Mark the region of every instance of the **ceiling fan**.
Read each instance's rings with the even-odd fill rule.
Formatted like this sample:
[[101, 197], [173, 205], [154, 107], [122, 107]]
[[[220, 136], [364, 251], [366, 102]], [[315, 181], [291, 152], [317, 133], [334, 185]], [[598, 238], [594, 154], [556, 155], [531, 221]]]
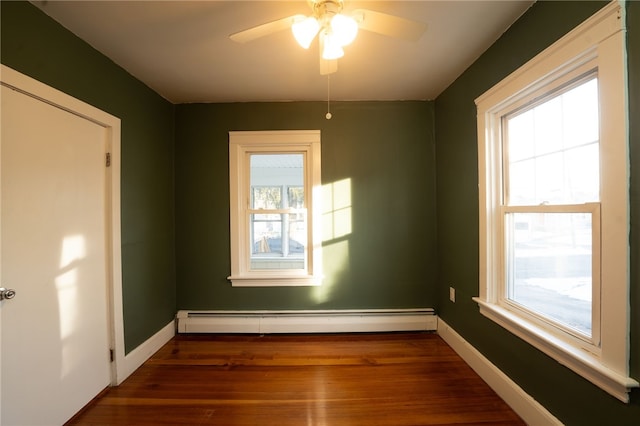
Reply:
[[296, 41], [304, 48], [308, 49], [317, 35], [320, 48], [320, 74], [324, 75], [333, 73], [337, 71], [337, 60], [344, 55], [343, 47], [351, 43], [355, 38], [359, 29], [411, 41], [417, 41], [422, 35], [426, 29], [426, 24], [392, 15], [365, 9], [356, 9], [347, 13], [343, 13], [344, 0], [306, 0], [313, 12], [308, 16], [298, 14], [262, 24], [230, 35], [231, 40], [241, 43], [245, 43], [276, 32], [291, 28]]

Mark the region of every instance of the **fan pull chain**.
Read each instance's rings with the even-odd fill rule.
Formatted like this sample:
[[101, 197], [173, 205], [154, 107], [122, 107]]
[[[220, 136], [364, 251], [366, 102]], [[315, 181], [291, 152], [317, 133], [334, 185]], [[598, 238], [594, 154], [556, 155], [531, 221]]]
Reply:
[[327, 108], [326, 119], [329, 120], [332, 118], [332, 115], [330, 111], [330, 75], [327, 75]]

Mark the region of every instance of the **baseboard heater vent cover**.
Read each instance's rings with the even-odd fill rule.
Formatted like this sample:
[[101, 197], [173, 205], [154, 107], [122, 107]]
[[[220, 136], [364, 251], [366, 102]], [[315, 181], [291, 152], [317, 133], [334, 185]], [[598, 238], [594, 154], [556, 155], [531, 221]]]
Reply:
[[177, 315], [177, 321], [178, 333], [256, 333], [260, 334], [281, 333], [323, 333], [346, 332], [378, 332], [401, 331], [435, 331], [437, 327], [437, 317], [433, 308], [420, 308], [418, 309], [384, 309], [362, 310], [310, 310], [300, 311], [296, 310], [274, 311], [192, 311], [180, 310]]

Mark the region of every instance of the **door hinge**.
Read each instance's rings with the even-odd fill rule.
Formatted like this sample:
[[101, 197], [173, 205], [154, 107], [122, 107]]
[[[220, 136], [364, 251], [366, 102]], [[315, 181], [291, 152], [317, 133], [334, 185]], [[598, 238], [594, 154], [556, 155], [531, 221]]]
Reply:
[[111, 163], [111, 153], [108, 153], [107, 151], [106, 156], [106, 167], [110, 167]]
[[114, 351], [115, 350], [111, 349], [109, 351], [110, 362], [114, 362]]

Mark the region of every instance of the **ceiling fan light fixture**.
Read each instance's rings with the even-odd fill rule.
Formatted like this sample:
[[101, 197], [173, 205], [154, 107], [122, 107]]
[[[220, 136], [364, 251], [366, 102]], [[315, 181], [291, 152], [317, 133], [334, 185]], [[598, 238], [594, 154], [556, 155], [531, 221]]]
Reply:
[[345, 0], [306, 0], [313, 12], [310, 16], [299, 14], [286, 17], [231, 34], [230, 39], [239, 43], [244, 43], [282, 30], [291, 28], [294, 37], [299, 45], [305, 49], [309, 48], [317, 37], [319, 45], [318, 54], [320, 58], [320, 75], [328, 75], [337, 71], [337, 59], [345, 56], [343, 48], [354, 41], [360, 29], [391, 37], [395, 37], [411, 41], [418, 41], [426, 29], [426, 24], [381, 12], [365, 9], [358, 9], [342, 14]]
[[295, 19], [291, 27], [294, 37], [300, 46], [305, 49], [309, 48], [312, 42], [320, 30], [320, 25], [317, 19], [313, 17], [302, 17]]
[[338, 40], [334, 35], [326, 31], [322, 31], [321, 35], [323, 39], [322, 58], [326, 60], [333, 60], [338, 59], [344, 56], [344, 52], [342, 46]]
[[358, 24], [354, 18], [341, 14], [336, 14], [331, 20], [330, 24], [333, 37], [335, 37], [341, 46], [347, 46], [355, 40], [358, 32]]

